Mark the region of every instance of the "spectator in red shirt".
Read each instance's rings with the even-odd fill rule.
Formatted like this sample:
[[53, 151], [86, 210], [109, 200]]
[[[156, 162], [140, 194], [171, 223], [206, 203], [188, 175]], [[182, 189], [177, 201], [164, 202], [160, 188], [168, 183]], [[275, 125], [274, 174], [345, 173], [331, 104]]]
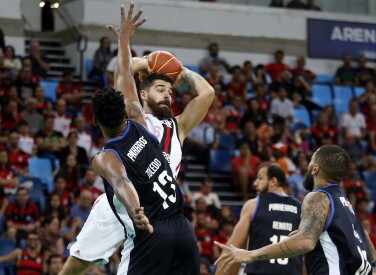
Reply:
[[50, 101], [46, 100], [45, 96], [45, 92], [42, 87], [38, 86], [36, 89], [35, 94], [36, 102], [37, 100], [36, 110], [40, 115], [44, 115], [51, 114], [52, 112], [52, 105]]
[[73, 81], [72, 72], [70, 71], [65, 71], [63, 74], [63, 80], [60, 84], [56, 89], [56, 91], [58, 98], [62, 98], [62, 99], [66, 100], [68, 107], [69, 110], [77, 112], [82, 110], [82, 100], [85, 96], [85, 93], [82, 87], [79, 83], [74, 83]]
[[85, 174], [82, 185], [80, 187], [80, 192], [87, 190], [91, 192], [93, 196], [93, 204], [95, 201], [103, 192], [95, 187], [94, 185], [96, 180], [97, 175], [95, 173], [93, 169], [88, 169]]
[[267, 112], [269, 109], [269, 102], [266, 98], [265, 84], [257, 83], [253, 88], [253, 90], [256, 94], [257, 95], [253, 98], [257, 100], [260, 106], [260, 110], [264, 112]]
[[213, 86], [216, 84], [220, 84], [222, 88], [223, 86], [224, 88], [223, 76], [219, 71], [218, 66], [214, 64], [211, 64], [209, 68], [208, 74], [205, 79], [206, 79], [211, 86]]
[[233, 66], [231, 70], [232, 78], [231, 82], [226, 85], [226, 87], [229, 93], [229, 95], [231, 99], [237, 96], [241, 97], [245, 101], [246, 101], [248, 96], [247, 95], [246, 83], [242, 75], [242, 70], [240, 66]]
[[216, 131], [221, 132], [222, 132], [222, 130], [224, 119], [224, 114], [222, 104], [218, 101], [218, 97], [216, 96], [215, 96], [211, 105], [208, 111], [204, 120], [207, 124], [211, 125]]
[[18, 111], [18, 106], [17, 102], [13, 100], [9, 100], [6, 104], [5, 107], [0, 115], [1, 129], [3, 133], [7, 133], [15, 128], [17, 124], [21, 119], [21, 117]]
[[[226, 221], [222, 223], [220, 227], [220, 232], [216, 235], [214, 237], [214, 241], [224, 244], [226, 244], [230, 238], [233, 232], [234, 228], [234, 223], [230, 221]], [[219, 248], [215, 246], [213, 248], [213, 257], [215, 261], [219, 256], [220, 256], [221, 252]]]
[[194, 215], [195, 219], [191, 222], [195, 228], [197, 224], [197, 215], [200, 214], [204, 214], [206, 218], [206, 226], [209, 230], [213, 231], [218, 230], [219, 226], [219, 223], [216, 217], [217, 217], [217, 209], [212, 207], [208, 207], [204, 198], [198, 198], [196, 201], [194, 211], [195, 209], [195, 213]]
[[323, 111], [319, 113], [317, 122], [311, 127], [311, 133], [316, 143], [316, 147], [319, 147], [323, 145], [323, 141], [321, 140], [325, 137], [324, 136], [330, 139], [329, 142], [331, 144], [338, 144], [338, 129], [330, 126], [329, 123], [328, 119], [328, 115], [324, 112]]
[[18, 240], [26, 238], [28, 232], [35, 230], [39, 227], [39, 211], [37, 206], [29, 200], [29, 193], [27, 189], [23, 187], [18, 187], [16, 194], [16, 200], [8, 206], [6, 214], [6, 218], [7, 232], [8, 238], [12, 239], [16, 243], [17, 239]]
[[238, 96], [235, 96], [232, 101], [232, 105], [225, 108], [223, 108], [224, 117], [223, 120], [224, 125], [221, 127], [225, 133], [233, 134], [237, 136], [239, 135], [241, 130], [240, 127], [242, 117], [244, 112], [243, 105], [243, 101], [242, 97]]
[[202, 257], [204, 258], [211, 263], [213, 263], [213, 253], [214, 237], [212, 233], [207, 229], [207, 219], [205, 215], [206, 214], [200, 213], [198, 214], [197, 215], [197, 225], [195, 229], [195, 233], [197, 240], [199, 244], [201, 258]]
[[295, 77], [298, 76], [303, 76], [306, 81], [310, 82], [314, 80], [315, 80], [316, 76], [311, 70], [305, 68], [306, 62], [305, 57], [303, 56], [301, 56], [297, 58], [296, 64], [296, 68], [293, 69], [292, 72]]
[[17, 275], [39, 275], [43, 274], [43, 256], [42, 247], [37, 231], [30, 231], [27, 235], [27, 245], [26, 249], [17, 248], [8, 254], [0, 257], [0, 263], [7, 262], [16, 261], [17, 263], [16, 265]]
[[9, 157], [11, 166], [14, 170], [18, 171], [19, 174], [23, 174], [27, 172], [28, 172], [28, 163], [29, 155], [22, 151], [19, 147], [19, 142], [20, 136], [18, 132], [11, 132], [9, 136], [9, 141], [8, 145]]
[[271, 63], [266, 66], [266, 71], [271, 74], [271, 77], [273, 81], [277, 81], [279, 79], [280, 75], [280, 73], [284, 70], [290, 70], [289, 66], [283, 63], [284, 56], [284, 52], [281, 50], [279, 50], [274, 53], [275, 61], [274, 63]]
[[63, 174], [58, 172], [54, 179], [55, 183], [55, 188], [52, 193], [55, 193], [59, 195], [62, 206], [63, 206], [67, 213], [69, 212], [70, 208], [73, 204], [72, 196], [70, 192], [67, 191], [66, 187], [67, 183], [65, 178]]
[[357, 178], [357, 171], [356, 164], [352, 163], [349, 168], [348, 170], [348, 174], [347, 178], [343, 181], [342, 185], [347, 195], [351, 192], [356, 193], [358, 199], [369, 199], [369, 194], [364, 182], [361, 180]]
[[252, 185], [257, 173], [257, 168], [261, 161], [258, 157], [252, 155], [252, 154], [247, 141], [243, 141], [238, 145], [238, 149], [241, 155], [232, 159], [232, 171], [234, 175], [235, 185], [239, 185], [241, 190], [244, 201], [248, 200], [248, 194], [249, 190]]
[[9, 156], [7, 151], [4, 150], [0, 151], [0, 186], [1, 184], [6, 194], [14, 194], [15, 190], [19, 184], [18, 176], [17, 178], [16, 173], [11, 167]]

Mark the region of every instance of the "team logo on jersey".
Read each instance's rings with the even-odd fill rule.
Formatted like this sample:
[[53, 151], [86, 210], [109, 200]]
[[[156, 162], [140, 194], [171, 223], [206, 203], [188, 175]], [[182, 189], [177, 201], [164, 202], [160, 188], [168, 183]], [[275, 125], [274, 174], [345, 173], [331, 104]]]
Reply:
[[162, 123], [166, 125], [167, 127], [172, 128], [172, 125], [171, 121], [167, 120], [162, 120]]
[[163, 152], [164, 157], [167, 161], [170, 165], [170, 154], [169, 154], [165, 152]]

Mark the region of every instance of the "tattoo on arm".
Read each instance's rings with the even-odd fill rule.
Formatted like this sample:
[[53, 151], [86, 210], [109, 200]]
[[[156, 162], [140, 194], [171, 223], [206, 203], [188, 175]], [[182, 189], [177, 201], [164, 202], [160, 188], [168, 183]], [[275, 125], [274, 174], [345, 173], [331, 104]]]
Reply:
[[302, 217], [299, 229], [301, 233], [301, 238], [307, 240], [312, 240], [316, 242], [319, 238], [326, 223], [329, 214], [330, 208], [330, 203], [329, 199], [325, 193], [319, 192], [313, 192], [307, 196], [303, 203], [302, 208]]
[[130, 119], [143, 116], [144, 115], [143, 110], [139, 102], [135, 101], [128, 101], [130, 100], [126, 101], [126, 106], [125, 104], [127, 114], [129, 119]]
[[196, 75], [191, 73], [187, 73], [185, 77], [186, 78], [186, 82], [192, 87], [195, 88], [196, 83], [197, 80], [201, 81], [205, 79], [199, 75]]
[[376, 251], [374, 246], [372, 242], [369, 237], [368, 233], [365, 230], [365, 234], [366, 236], [367, 242], [371, 255], [372, 264], [376, 262]]

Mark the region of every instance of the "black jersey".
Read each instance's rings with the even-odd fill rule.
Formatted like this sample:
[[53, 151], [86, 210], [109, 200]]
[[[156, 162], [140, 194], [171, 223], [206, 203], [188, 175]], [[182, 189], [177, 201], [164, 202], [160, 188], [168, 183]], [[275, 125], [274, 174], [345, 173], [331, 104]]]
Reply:
[[[248, 250], [253, 250], [275, 243], [282, 241], [285, 238], [293, 231], [298, 229], [300, 223], [301, 203], [296, 199], [290, 196], [281, 196], [275, 193], [268, 193], [262, 194], [257, 197], [257, 206], [250, 225], [248, 244]], [[245, 273], [250, 274], [270, 274], [287, 275], [302, 274], [302, 257], [295, 257], [293, 258], [283, 258], [264, 261], [258, 261], [247, 265], [245, 269]]]
[[[127, 127], [121, 136], [108, 140], [102, 151], [113, 151], [124, 164], [128, 177], [133, 184], [138, 194], [140, 201], [140, 205], [144, 208], [144, 212], [151, 223], [177, 214], [182, 213], [183, 203], [182, 195], [179, 187], [174, 179], [169, 165], [162, 152], [158, 139], [141, 125], [136, 122], [128, 120]], [[105, 180], [105, 185], [106, 193], [112, 208], [116, 213], [113, 201], [114, 194], [110, 185]], [[115, 214], [120, 220], [119, 215]]]
[[306, 255], [305, 260], [308, 274], [320, 274], [343, 275], [352, 274], [362, 275], [371, 274], [371, 255], [369, 249], [365, 232], [342, 188], [336, 184], [331, 184], [323, 188], [315, 190], [315, 192], [323, 192], [330, 198], [330, 206], [331, 212], [327, 223], [314, 250]]

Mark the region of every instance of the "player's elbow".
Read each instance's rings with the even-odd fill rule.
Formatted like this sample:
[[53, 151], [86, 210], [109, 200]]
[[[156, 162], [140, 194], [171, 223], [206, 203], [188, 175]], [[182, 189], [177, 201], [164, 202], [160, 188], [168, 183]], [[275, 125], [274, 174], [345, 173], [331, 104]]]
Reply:
[[313, 251], [316, 246], [316, 241], [312, 239], [307, 239], [303, 241], [301, 245], [301, 248], [305, 254], [306, 253]]

